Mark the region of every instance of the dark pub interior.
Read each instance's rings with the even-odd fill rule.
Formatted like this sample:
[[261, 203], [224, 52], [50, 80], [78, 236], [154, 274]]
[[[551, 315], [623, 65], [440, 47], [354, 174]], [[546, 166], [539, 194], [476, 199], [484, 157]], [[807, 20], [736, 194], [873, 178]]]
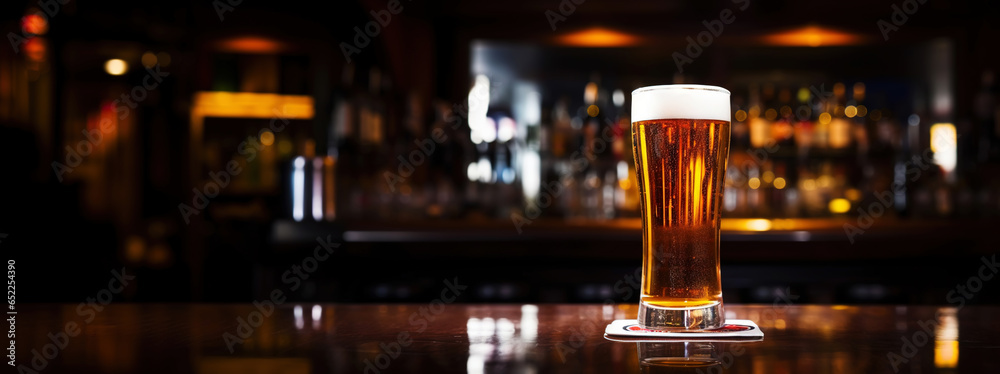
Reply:
[[[23, 372], [228, 372], [295, 373], [342, 372], [732, 372], [917, 373], [994, 372], [999, 329], [1000, 284], [994, 284], [1000, 203], [1000, 5], [979, 1], [595, 0], [493, 1], [353, 0], [327, 3], [226, 0], [168, 2], [14, 1], [0, 5], [5, 44], [0, 50], [0, 164], [5, 172], [0, 220], [0, 251], [8, 265], [9, 367]], [[646, 170], [641, 169], [633, 92], [643, 87], [688, 84], [719, 86], [728, 91], [728, 159], [711, 196], [717, 203], [717, 266], [727, 318], [753, 320], [766, 337], [754, 343], [677, 341], [620, 343], [600, 332], [612, 320], [633, 319], [646, 292]]]

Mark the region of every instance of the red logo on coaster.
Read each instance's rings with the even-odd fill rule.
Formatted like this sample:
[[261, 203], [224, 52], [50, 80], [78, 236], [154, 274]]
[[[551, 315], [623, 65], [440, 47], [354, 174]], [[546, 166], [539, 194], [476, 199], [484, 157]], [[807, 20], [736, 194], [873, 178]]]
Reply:
[[683, 330], [675, 331], [666, 331], [645, 329], [638, 325], [629, 325], [624, 327], [625, 330], [630, 331], [653, 332], [687, 333], [724, 333], [746, 331], [752, 330], [754, 327], [739, 325], [729, 324], [717, 329], [710, 330], [688, 331]]

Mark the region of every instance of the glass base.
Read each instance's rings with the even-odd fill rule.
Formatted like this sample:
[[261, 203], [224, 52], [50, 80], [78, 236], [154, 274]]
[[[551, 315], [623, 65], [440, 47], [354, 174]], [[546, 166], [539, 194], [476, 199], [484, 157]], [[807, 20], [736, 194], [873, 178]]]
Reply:
[[725, 323], [725, 317], [722, 302], [702, 307], [688, 308], [669, 308], [652, 305], [641, 301], [638, 313], [638, 322], [644, 329], [669, 331], [674, 330], [707, 330], [721, 328]]

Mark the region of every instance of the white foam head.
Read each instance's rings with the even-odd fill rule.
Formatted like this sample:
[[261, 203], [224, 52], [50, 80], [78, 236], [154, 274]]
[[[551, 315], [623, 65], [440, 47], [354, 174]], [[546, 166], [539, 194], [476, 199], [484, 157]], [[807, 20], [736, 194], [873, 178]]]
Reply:
[[723, 88], [715, 86], [684, 84], [641, 87], [632, 92], [631, 116], [631, 122], [662, 119], [697, 119], [731, 121], [730, 98], [730, 92]]

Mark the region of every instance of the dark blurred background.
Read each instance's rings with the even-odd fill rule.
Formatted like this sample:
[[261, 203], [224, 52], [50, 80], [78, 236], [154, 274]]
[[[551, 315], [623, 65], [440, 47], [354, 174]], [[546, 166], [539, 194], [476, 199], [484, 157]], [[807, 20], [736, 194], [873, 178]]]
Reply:
[[[638, 204], [629, 130], [630, 91], [645, 85], [681, 83], [717, 84], [732, 91], [732, 146], [723, 201], [722, 271], [726, 302], [772, 302], [777, 291], [799, 294], [798, 302], [943, 304], [954, 285], [964, 284], [997, 249], [1000, 214], [1000, 123], [998, 119], [998, 4], [986, 1], [871, 1], [807, 2], [775, 0], [723, 1], [350, 1], [331, 3], [240, 1], [83, 2], [5, 1], [0, 9], [6, 44], [0, 47], [0, 134], [4, 175], [0, 251], [18, 262], [19, 301], [80, 302], [106, 286], [114, 269], [137, 277], [116, 301], [248, 302], [281, 288], [296, 301], [425, 302], [435, 297], [445, 277], [471, 286], [466, 302], [637, 302], [629, 284], [641, 257]], [[327, 260], [313, 261], [317, 239], [341, 244]], [[998, 303], [998, 288], [987, 284], [971, 303]], [[300, 286], [291, 288], [292, 266], [306, 267]], [[577, 168], [585, 151], [596, 157]]]

